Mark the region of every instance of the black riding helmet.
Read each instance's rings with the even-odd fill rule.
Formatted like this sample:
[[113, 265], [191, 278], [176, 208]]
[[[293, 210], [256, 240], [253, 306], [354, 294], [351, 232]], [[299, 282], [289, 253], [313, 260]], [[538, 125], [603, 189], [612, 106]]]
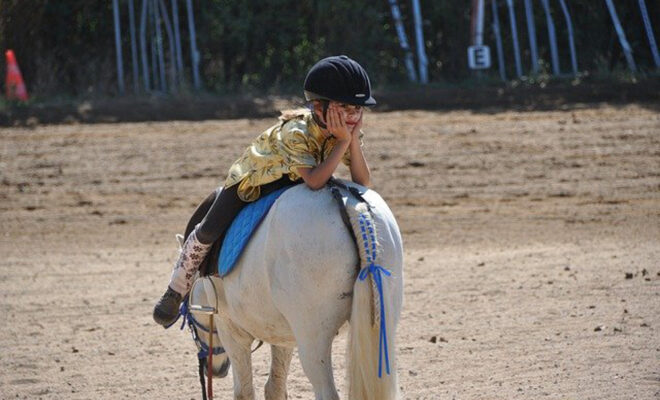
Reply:
[[373, 106], [377, 103], [371, 95], [371, 85], [367, 73], [359, 63], [344, 55], [327, 57], [319, 61], [309, 70], [304, 83], [304, 93], [307, 101], [318, 100], [332, 101], [359, 106]]

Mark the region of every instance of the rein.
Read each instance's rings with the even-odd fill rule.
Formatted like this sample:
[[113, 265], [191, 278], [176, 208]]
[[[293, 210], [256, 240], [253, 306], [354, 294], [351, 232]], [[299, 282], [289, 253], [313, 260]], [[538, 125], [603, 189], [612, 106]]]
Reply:
[[[209, 334], [213, 334], [218, 335], [218, 331], [216, 327], [212, 332], [198, 321], [197, 321], [189, 307], [189, 295], [186, 296], [180, 306], [178, 316], [170, 325], [166, 326], [166, 329], [172, 326], [183, 316], [183, 321], [180, 327], [182, 331], [187, 324], [191, 333], [192, 338], [198, 349], [197, 358], [198, 356], [198, 371], [202, 393], [202, 399], [207, 400], [207, 393], [205, 379], [204, 368], [207, 363], [207, 359], [210, 355], [215, 356], [223, 354], [226, 352], [223, 346], [215, 346], [211, 349], [199, 336], [198, 329]], [[217, 293], [215, 285], [209, 278], [210, 283], [212, 284], [216, 301], [216, 311], [217, 309]], [[250, 352], [253, 353], [261, 347], [264, 342], [260, 340], [256, 347]]]

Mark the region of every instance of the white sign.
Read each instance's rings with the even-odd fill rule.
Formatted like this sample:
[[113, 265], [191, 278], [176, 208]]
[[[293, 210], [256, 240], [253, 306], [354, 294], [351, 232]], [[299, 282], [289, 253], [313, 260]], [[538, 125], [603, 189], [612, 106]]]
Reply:
[[470, 46], [468, 49], [468, 60], [469, 68], [474, 69], [486, 69], [491, 67], [490, 51], [488, 46]]

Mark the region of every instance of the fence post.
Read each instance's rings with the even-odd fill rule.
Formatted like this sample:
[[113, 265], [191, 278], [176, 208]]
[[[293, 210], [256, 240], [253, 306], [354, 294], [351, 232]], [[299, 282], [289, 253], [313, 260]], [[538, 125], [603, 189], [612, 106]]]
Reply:
[[560, 72], [556, 39], [555, 27], [554, 25], [548, 0], [542, 0], [542, 5], [543, 5], [546, 16], [551, 53], [551, 58], [553, 70], [553, 75], [558, 76]]
[[498, 64], [500, 76], [503, 81], [506, 81], [506, 74], [504, 60], [504, 56], [503, 52], [501, 36], [497, 6], [497, 0], [492, 0], [493, 24], [493, 31], [495, 36], [498, 58]]
[[147, 55], [146, 34], [146, 27], [148, 11], [148, 0], [142, 0], [142, 7], [140, 19], [140, 43], [142, 63], [143, 76], [143, 80], [145, 92], [150, 92], [150, 81], [148, 61]]
[[124, 78], [123, 65], [122, 50], [120, 32], [120, 26], [119, 11], [118, 0], [113, 0], [113, 10], [115, 34], [116, 58], [117, 67], [118, 85], [119, 92], [122, 96], [124, 93]]
[[527, 23], [528, 33], [530, 45], [532, 66], [532, 70], [533, 74], [538, 74], [539, 69], [538, 62], [538, 56], [535, 26], [533, 9], [533, 5], [531, 0], [525, 0], [525, 8]]
[[643, 0], [639, 0], [639, 5], [642, 16], [644, 23], [649, 43], [656, 67], [656, 68], [660, 68], [660, 56], [658, 53], [658, 49], [655, 41], [654, 34], [651, 23], [646, 6], [645, 1]]
[[611, 0], [605, 0], [607, 5], [617, 33], [619, 38], [620, 43], [623, 49], [626, 60], [629, 68], [632, 72], [636, 72], [636, 67], [634, 59], [632, 54], [632, 50], [625, 36], [624, 32], [617, 15], [616, 10]]
[[182, 80], [183, 74], [183, 69], [182, 52], [180, 34], [178, 9], [177, 0], [171, 0], [172, 7], [173, 21], [174, 36], [175, 40], [176, 52], [177, 68], [179, 72], [179, 79]]
[[399, 8], [396, 0], [389, 0], [391, 11], [393, 17], [401, 48], [403, 49], [405, 56], [405, 63], [408, 73], [408, 77], [411, 82], [416, 82], [417, 78], [414, 66], [412, 52], [408, 43], [406, 35], [404, 29]]
[[418, 66], [420, 83], [424, 84], [428, 83], [428, 72], [427, 68], [428, 62], [425, 50], [425, 46], [423, 32], [421, 10], [419, 0], [412, 0], [415, 26], [418, 61]]
[[195, 28], [194, 21], [192, 4], [191, 0], [187, 0], [187, 12], [190, 41], [192, 64], [193, 80], [195, 89], [199, 90], [201, 86], [200, 82], [199, 71], [199, 53], [197, 49], [196, 42]]
[[518, 78], [522, 77], [522, 67], [520, 55], [520, 50], [518, 41], [517, 30], [515, 15], [513, 0], [507, 0], [507, 5], [509, 10], [509, 14], [512, 36], [513, 43], [514, 47], [514, 54], [516, 69], [516, 71]]
[[564, 0], [559, 0], [566, 20], [568, 32], [570, 52], [571, 54], [571, 61], [573, 73], [574, 76], [577, 76], [578, 72], [577, 61], [577, 56], [574, 42], [574, 38], [572, 22], [569, 12]]
[[136, 38], [135, 23], [134, 0], [129, 0], [128, 4], [129, 12], [130, 35], [131, 41], [131, 52], [132, 62], [133, 82], [133, 86], [134, 94], [137, 94], [139, 90], [139, 71], [137, 51]]

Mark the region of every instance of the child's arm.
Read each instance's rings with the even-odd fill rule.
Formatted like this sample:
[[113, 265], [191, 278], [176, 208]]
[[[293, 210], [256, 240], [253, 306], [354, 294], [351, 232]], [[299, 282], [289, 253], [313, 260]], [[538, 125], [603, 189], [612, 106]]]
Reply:
[[312, 168], [297, 168], [299, 174], [311, 189], [316, 190], [322, 188], [332, 176], [341, 160], [343, 156], [351, 145], [352, 137], [352, 133], [348, 129], [343, 118], [335, 107], [331, 107], [328, 111], [327, 122], [327, 128], [337, 140], [336, 144], [327, 159], [318, 165]]
[[370, 171], [360, 143], [360, 131], [362, 124], [362, 116], [357, 124], [353, 129], [351, 134], [350, 153], [350, 167], [351, 177], [354, 182], [366, 187], [370, 185]]
[[350, 145], [350, 140], [343, 139], [345, 140], [338, 140], [335, 146], [328, 157], [320, 164], [312, 168], [305, 168], [301, 167], [297, 168], [297, 172], [303, 179], [308, 186], [313, 190], [317, 190], [323, 187], [330, 178], [336, 169], [344, 154]]

